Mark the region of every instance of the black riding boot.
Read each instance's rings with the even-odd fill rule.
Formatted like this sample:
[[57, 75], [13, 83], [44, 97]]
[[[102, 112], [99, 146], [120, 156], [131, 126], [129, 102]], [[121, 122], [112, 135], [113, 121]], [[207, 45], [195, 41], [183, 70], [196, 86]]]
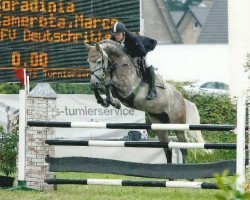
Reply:
[[155, 75], [153, 66], [149, 66], [151, 67], [146, 68], [146, 74], [148, 78], [149, 82], [149, 86], [148, 93], [146, 97], [146, 99], [151, 100], [153, 100], [157, 95], [155, 83]]

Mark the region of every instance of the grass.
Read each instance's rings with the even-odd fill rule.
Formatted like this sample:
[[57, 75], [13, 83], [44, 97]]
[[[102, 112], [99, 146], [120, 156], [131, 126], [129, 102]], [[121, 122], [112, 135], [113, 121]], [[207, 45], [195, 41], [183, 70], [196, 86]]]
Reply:
[[214, 191], [203, 191], [196, 189], [191, 190], [185, 189], [177, 189], [155, 188], [136, 188], [130, 187], [122, 188], [109, 186], [60, 186], [57, 191], [51, 192], [38, 192], [16, 191], [0, 191], [1, 200], [36, 200], [36, 199], [43, 200], [49, 199], [58, 200], [94, 200], [130, 200], [149, 200], [153, 199], [162, 200], [185, 200], [189, 199], [196, 200], [211, 200], [216, 199], [214, 196], [216, 192]]
[[[217, 194], [222, 194], [223, 192], [219, 190], [207, 190], [197, 189], [159, 188], [137, 187], [130, 187], [108, 186], [96, 186], [74, 185], [59, 185], [56, 191], [43, 192], [31, 191], [18, 191], [0, 190], [0, 200], [42, 200], [52, 199], [55, 200], [107, 200], [135, 200], [149, 200], [153, 199], [162, 200], [188, 200], [186, 199], [195, 200], [211, 200], [216, 199], [215, 196]], [[70, 178], [75, 179], [84, 178], [123, 179], [136, 180], [141, 179], [145, 180], [145, 178], [132, 177], [115, 175], [103, 174], [76, 173], [57, 173], [57, 178]], [[208, 180], [196, 180], [199, 181], [210, 182], [214, 182], [213, 178]]]

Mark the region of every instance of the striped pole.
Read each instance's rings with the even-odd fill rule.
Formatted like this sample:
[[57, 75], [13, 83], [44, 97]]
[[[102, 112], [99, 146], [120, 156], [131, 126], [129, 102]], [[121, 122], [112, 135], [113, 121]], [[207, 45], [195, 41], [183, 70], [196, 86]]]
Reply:
[[[197, 125], [183, 124], [157, 124], [135, 123], [116, 123], [94, 122], [57, 122], [35, 121], [28, 121], [27, 124], [28, 126], [39, 127], [48, 127], [69, 128], [96, 128], [117, 129], [137, 129], [158, 130], [178, 130], [182, 131], [191, 130], [198, 130], [219, 131], [230, 131], [235, 129], [236, 127], [235, 125], [231, 125], [209, 124], [201, 124]], [[248, 127], [245, 128], [248, 129]]]
[[129, 180], [109, 179], [45, 179], [45, 182], [49, 184], [69, 184], [90, 185], [99, 185], [120, 186], [132, 186], [137, 187], [135, 186], [146, 187], [157, 187], [178, 188], [189, 188], [208, 189], [218, 189], [218, 188], [215, 184], [211, 183], [199, 182], [195, 182], [175, 181], [149, 181], [133, 180]]
[[85, 140], [87, 141], [81, 140], [46, 140], [45, 143], [49, 145], [68, 146], [89, 146], [110, 147], [129, 147], [150, 148], [172, 148], [193, 149], [228, 149], [235, 150], [236, 148], [236, 144], [230, 143], [194, 143], [174, 142], [158, 142], [138, 141], [111, 141], [91, 140]]

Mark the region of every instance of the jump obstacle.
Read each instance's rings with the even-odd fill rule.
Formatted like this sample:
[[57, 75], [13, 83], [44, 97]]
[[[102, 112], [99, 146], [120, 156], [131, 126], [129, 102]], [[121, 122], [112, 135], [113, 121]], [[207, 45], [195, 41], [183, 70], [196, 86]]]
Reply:
[[[241, 187], [245, 180], [244, 176], [245, 164], [245, 137], [244, 132], [250, 128], [245, 127], [245, 108], [244, 106], [246, 101], [244, 98], [238, 102], [237, 117], [237, 126], [233, 125], [217, 125], [213, 124], [201, 125], [175, 124], [141, 124], [119, 123], [120, 124], [110, 123], [64, 122], [27, 121], [27, 126], [43, 127], [84, 128], [98, 128], [133, 129], [162, 130], [195, 130], [226, 131], [230, 131], [234, 130], [237, 134], [237, 164], [236, 164], [228, 160], [227, 167], [231, 169], [239, 175], [238, 184]], [[198, 182], [193, 182], [173, 181], [169, 182], [163, 181], [131, 181], [127, 180], [93, 179], [82, 179], [80, 180], [44, 178], [45, 182], [49, 184], [80, 184], [87, 185], [85, 184], [106, 185], [135, 186], [164, 187], [186, 187], [208, 189], [213, 189], [217, 188], [214, 184]], [[123, 142], [125, 143], [110, 141], [66, 141], [45, 139], [47, 144], [52, 145], [92, 146], [124, 146], [160, 148], [161, 147], [176, 148], [177, 146], [183, 148], [205, 148], [210, 149], [215, 148], [220, 149], [235, 149], [236, 145], [234, 144], [205, 144], [207, 143], [190, 144], [176, 143], [172, 142], [168, 143], [159, 143]], [[118, 174], [122, 174], [126, 175], [126, 170], [128, 169], [122, 169], [121, 165], [125, 166], [129, 162], [123, 163], [122, 161], [118, 161], [102, 159], [84, 158], [75, 158], [74, 162], [78, 159], [78, 160], [74, 167], [80, 166], [79, 169], [75, 169], [72, 171], [83, 171], [83, 167], [85, 172], [92, 171], [103, 173], [109, 172], [106, 170], [111, 166], [115, 166], [108, 171], [114, 174], [115, 168], [120, 168], [121, 172], [115, 172]], [[54, 158], [49, 156], [45, 160], [49, 165], [50, 171], [62, 171], [73, 170], [70, 166], [67, 170], [67, 164], [71, 158]], [[147, 175], [153, 171], [147, 170], [146, 164], [135, 163], [139, 165], [137, 167], [134, 162], [131, 169], [135, 169], [134, 172], [127, 173], [129, 175], [138, 175], [135, 171], [142, 173], [138, 176], [148, 177], [152, 177]], [[193, 170], [196, 165], [197, 169], [199, 165], [195, 164], [194, 166], [187, 165], [187, 169], [189, 167]], [[155, 170], [156, 165], [149, 164], [156, 172], [153, 177], [156, 177], [155, 175], [158, 170]], [[208, 163], [212, 166], [207, 166], [206, 170], [213, 168], [214, 164]], [[173, 168], [171, 171], [176, 169], [179, 166], [171, 164]], [[104, 166], [101, 172], [99, 170], [97, 166]], [[161, 174], [157, 176], [162, 179], [165, 176]], [[85, 166], [81, 165], [80, 162], [85, 163]], [[165, 167], [170, 166], [169, 164], [165, 164]]]
[[120, 186], [130, 186], [137, 187], [135, 186], [146, 187], [157, 187], [178, 188], [189, 188], [208, 189], [218, 189], [218, 188], [215, 184], [211, 183], [199, 182], [195, 182], [175, 181], [149, 181], [129, 180], [109, 179], [79, 179], [75, 180], [63, 179], [45, 179], [45, 182], [49, 184], [70, 184], [91, 185], [99, 185]]
[[[131, 147], [146, 148], [144, 147], [151, 148], [171, 148], [196, 149], [226, 149], [231, 150], [236, 149], [236, 144], [230, 143], [194, 143], [174, 142], [161, 142], [135, 141], [111, 141], [91, 140], [85, 140], [87, 141], [81, 140], [66, 140], [57, 139], [55, 140], [46, 140], [45, 143], [49, 145], [68, 146], [87, 146], [108, 147]], [[247, 144], [246, 146], [246, 150], [248, 148]]]
[[229, 160], [217, 162], [210, 163], [188, 164], [157, 164], [139, 163], [123, 161], [108, 159], [97, 158], [81, 157], [47, 157], [45, 159], [46, 163], [49, 163], [49, 170], [53, 172], [79, 172], [96, 173], [115, 174], [132, 176], [141, 177], [153, 178], [172, 179], [185, 179], [189, 180], [194, 179], [209, 178], [213, 178], [215, 173], [222, 173], [225, 169], [229, 169], [229, 175], [232, 176], [235, 174], [236, 168], [236, 162]]
[[[28, 126], [37, 127], [42, 127], [73, 128], [97, 128], [118, 129], [136, 129], [157, 130], [178, 130], [182, 131], [193, 130], [197, 130], [218, 131], [231, 131], [235, 129], [236, 127], [235, 125], [231, 125], [209, 124], [201, 124], [197, 125], [183, 124], [159, 124], [127, 123], [116, 123], [94, 122], [58, 122], [36, 121], [28, 121], [27, 124]], [[246, 130], [248, 130], [248, 126], [246, 126]]]

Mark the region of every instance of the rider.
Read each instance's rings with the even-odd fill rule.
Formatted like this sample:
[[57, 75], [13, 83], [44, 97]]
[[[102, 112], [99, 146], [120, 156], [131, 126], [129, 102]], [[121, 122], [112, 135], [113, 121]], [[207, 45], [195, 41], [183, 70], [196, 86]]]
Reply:
[[124, 50], [127, 54], [133, 58], [139, 57], [141, 58], [145, 58], [146, 70], [146, 74], [149, 78], [149, 88], [148, 93], [146, 97], [146, 99], [151, 100], [153, 100], [157, 95], [155, 83], [155, 78], [154, 67], [152, 66], [152, 62], [150, 59], [149, 52], [153, 50], [154, 50], [155, 47], [157, 43], [157, 41], [153, 39], [143, 36], [137, 35], [131, 32], [127, 31], [126, 27], [124, 26], [126, 25], [121, 22], [116, 22], [112, 27], [112, 35], [111, 39], [118, 42], [122, 43], [124, 46]]

